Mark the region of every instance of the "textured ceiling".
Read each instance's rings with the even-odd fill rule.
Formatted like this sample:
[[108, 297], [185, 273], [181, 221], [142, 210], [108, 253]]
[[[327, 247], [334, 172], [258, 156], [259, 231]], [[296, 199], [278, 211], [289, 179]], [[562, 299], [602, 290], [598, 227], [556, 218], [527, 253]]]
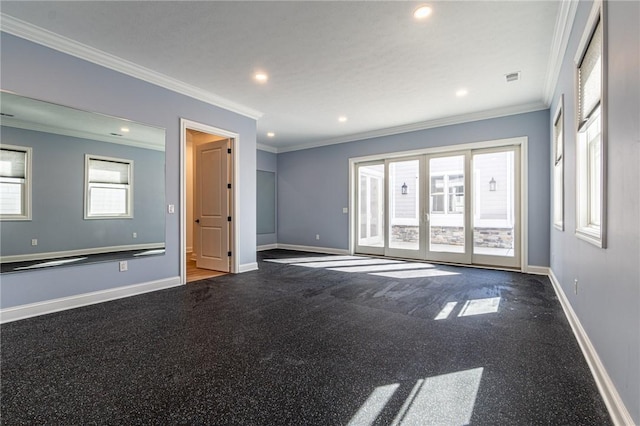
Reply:
[[[433, 15], [425, 21], [416, 22], [411, 13], [421, 3], [400, 1], [382, 2], [269, 2], [165, 2], [152, 1], [130, 2], [16, 2], [2, 1], [2, 13], [11, 16], [134, 63], [263, 113], [258, 122], [258, 143], [282, 150], [355, 138], [359, 134], [496, 110], [503, 111], [542, 108], [553, 37], [560, 1], [432, 1]], [[259, 69], [269, 74], [268, 83], [258, 84], [251, 77]], [[506, 84], [504, 74], [521, 71], [521, 81]], [[455, 94], [459, 88], [467, 88], [468, 95], [459, 99]], [[349, 117], [346, 123], [337, 122], [340, 115]], [[267, 138], [267, 132], [275, 132], [275, 138]]]

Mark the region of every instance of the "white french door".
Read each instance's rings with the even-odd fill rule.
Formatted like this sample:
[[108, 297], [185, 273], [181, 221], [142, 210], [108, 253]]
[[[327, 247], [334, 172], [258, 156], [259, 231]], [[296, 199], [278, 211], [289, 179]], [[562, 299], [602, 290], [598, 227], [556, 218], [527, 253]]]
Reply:
[[520, 268], [520, 149], [517, 145], [482, 149], [473, 149], [382, 160], [356, 165], [357, 182], [356, 187], [356, 252], [414, 259], [515, 268]]

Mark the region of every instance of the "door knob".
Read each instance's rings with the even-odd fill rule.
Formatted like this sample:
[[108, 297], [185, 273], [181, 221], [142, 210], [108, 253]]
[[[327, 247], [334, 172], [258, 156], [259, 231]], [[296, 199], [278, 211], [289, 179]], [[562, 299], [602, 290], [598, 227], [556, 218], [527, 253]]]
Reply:
[[196, 219], [195, 221], [196, 223], [200, 223], [200, 219]]

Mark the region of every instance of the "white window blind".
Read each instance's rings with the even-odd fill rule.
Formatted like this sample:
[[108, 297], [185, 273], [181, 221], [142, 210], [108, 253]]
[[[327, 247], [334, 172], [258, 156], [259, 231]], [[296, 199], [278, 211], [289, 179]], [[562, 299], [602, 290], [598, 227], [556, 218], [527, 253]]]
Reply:
[[114, 218], [131, 217], [131, 196], [132, 162], [127, 160], [98, 158], [87, 156], [87, 179], [86, 212], [86, 218]]
[[597, 24], [589, 42], [588, 46], [580, 63], [578, 69], [578, 103], [579, 125], [581, 126], [586, 122], [600, 102], [602, 94], [602, 60], [603, 36], [602, 21], [600, 20]]
[[96, 183], [119, 184], [129, 184], [129, 169], [130, 165], [129, 163], [95, 159], [89, 159], [89, 183]]
[[27, 214], [26, 194], [27, 186], [27, 151], [2, 148], [0, 151], [0, 215], [5, 219], [26, 218]]

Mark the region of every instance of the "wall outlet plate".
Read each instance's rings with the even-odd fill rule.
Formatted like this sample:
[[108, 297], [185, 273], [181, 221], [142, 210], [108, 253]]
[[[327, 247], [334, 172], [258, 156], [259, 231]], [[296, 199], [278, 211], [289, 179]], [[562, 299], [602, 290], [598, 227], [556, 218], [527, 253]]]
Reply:
[[119, 271], [122, 272], [127, 271], [128, 269], [128, 262], [126, 261], [120, 261], [119, 264]]

